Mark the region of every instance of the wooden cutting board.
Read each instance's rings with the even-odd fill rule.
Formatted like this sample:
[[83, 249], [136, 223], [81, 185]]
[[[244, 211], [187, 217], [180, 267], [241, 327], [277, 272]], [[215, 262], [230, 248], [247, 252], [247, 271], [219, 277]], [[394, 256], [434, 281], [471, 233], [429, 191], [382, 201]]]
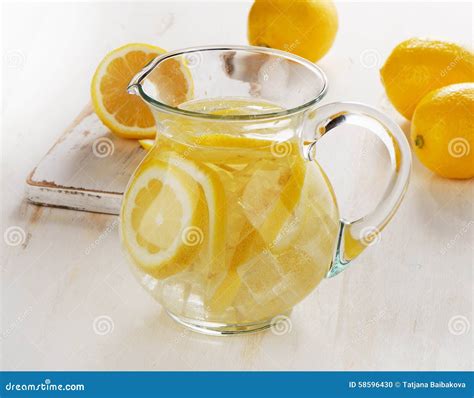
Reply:
[[79, 115], [72, 124], [60, 137], [30, 174], [27, 179], [27, 199], [36, 204], [109, 214], [119, 214], [122, 198], [130, 177], [146, 153], [135, 140], [126, 140], [114, 136], [107, 127], [103, 125], [89, 104]]

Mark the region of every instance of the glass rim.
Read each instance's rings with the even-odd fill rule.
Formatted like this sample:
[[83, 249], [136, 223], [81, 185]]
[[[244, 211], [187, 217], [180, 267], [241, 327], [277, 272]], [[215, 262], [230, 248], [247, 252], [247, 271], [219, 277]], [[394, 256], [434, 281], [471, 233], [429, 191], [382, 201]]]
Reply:
[[[126, 90], [131, 94], [139, 95], [145, 102], [166, 112], [191, 117], [218, 120], [233, 120], [240, 121], [279, 118], [295, 114], [310, 108], [317, 103], [323, 98], [327, 91], [328, 84], [326, 75], [320, 67], [306, 59], [291, 53], [271, 48], [254, 46], [232, 45], [214, 45], [210, 46], [196, 46], [168, 52], [158, 56], [154, 59], [132, 78]], [[322, 83], [322, 87], [319, 93], [313, 98], [298, 106], [287, 109], [281, 111], [255, 114], [235, 115], [220, 115], [191, 111], [168, 105], [149, 96], [144, 90], [142, 86], [143, 80], [162, 62], [168, 59], [182, 55], [199, 52], [214, 51], [232, 51], [234, 50], [269, 54], [296, 62], [304, 66], [320, 77]]]

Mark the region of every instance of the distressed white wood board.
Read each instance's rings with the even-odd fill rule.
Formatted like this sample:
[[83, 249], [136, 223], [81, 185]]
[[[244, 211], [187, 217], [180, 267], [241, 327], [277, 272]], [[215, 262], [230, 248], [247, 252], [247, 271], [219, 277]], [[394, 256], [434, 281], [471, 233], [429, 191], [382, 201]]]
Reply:
[[29, 201], [37, 204], [86, 211], [110, 214], [119, 214], [122, 198], [130, 176], [146, 153], [136, 141], [118, 138], [102, 123], [93, 111], [91, 106], [87, 105], [72, 124], [56, 142], [30, 174], [27, 179], [27, 197]]

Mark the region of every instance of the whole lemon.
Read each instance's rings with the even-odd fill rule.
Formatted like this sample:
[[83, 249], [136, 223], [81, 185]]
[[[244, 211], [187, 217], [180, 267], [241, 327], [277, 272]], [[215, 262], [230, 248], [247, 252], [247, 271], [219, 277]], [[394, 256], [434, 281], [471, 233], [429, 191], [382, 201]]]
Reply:
[[411, 119], [418, 102], [428, 93], [433, 90], [450, 84], [474, 81], [474, 54], [454, 43], [416, 38], [412, 38], [401, 43], [393, 50], [380, 71], [382, 80], [388, 97], [396, 109], [407, 119]]
[[411, 141], [415, 152], [420, 161], [428, 168], [439, 175], [447, 178], [466, 179], [474, 177], [474, 83], [462, 83], [448, 86], [432, 91], [422, 99], [415, 110], [411, 126]]
[[323, 57], [331, 47], [336, 35], [338, 27], [337, 12], [334, 3], [330, 0], [256, 0], [252, 6], [248, 18], [248, 40], [251, 45], [269, 47], [290, 52], [314, 62]]

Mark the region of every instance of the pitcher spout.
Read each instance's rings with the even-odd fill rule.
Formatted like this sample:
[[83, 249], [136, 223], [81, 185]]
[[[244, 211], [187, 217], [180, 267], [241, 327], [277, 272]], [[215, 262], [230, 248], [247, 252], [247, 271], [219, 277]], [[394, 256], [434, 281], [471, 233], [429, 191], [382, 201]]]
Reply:
[[128, 93], [134, 95], [139, 95], [138, 84], [134, 83], [132, 83], [128, 85], [127, 90]]

